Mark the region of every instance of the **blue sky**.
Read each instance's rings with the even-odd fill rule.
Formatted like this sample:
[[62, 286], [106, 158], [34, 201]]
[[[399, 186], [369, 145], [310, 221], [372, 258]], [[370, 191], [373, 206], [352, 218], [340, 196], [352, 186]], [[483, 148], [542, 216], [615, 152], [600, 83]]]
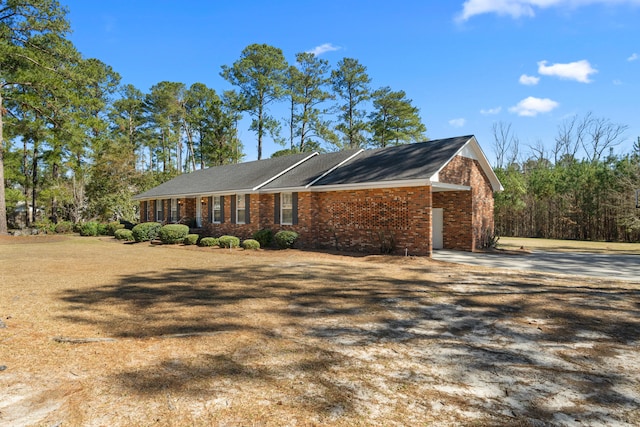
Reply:
[[[475, 133], [488, 158], [493, 161], [492, 123], [500, 121], [510, 125], [520, 141], [522, 153], [528, 151], [527, 145], [543, 144], [551, 148], [560, 123], [576, 115], [582, 117], [587, 113], [629, 126], [625, 141], [615, 152], [628, 152], [640, 133], [640, 0], [556, 0], [380, 1], [376, 0], [272, 1], [216, 1], [112, 0], [105, 2], [86, 0], [60, 0], [68, 7], [72, 30], [71, 39], [84, 56], [97, 58], [113, 67], [122, 77], [122, 83], [132, 84], [144, 92], [159, 81], [201, 82], [220, 92], [232, 88], [219, 74], [222, 65], [232, 65], [246, 45], [263, 42], [280, 48], [291, 63], [298, 52], [316, 50], [334, 66], [343, 57], [357, 58], [366, 67], [374, 89], [384, 86], [405, 91], [419, 109], [430, 140]], [[245, 122], [240, 131], [248, 161], [256, 158], [256, 139]], [[263, 148], [265, 157], [282, 148], [267, 140]], [[284, 106], [271, 110], [279, 118], [286, 115]]]

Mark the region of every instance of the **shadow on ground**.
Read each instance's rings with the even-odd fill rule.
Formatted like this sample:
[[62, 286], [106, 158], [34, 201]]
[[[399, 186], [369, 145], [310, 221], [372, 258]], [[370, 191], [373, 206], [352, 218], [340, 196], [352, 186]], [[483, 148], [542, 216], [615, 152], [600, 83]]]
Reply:
[[477, 420], [493, 424], [585, 423], [628, 424], [640, 423], [640, 362], [635, 350], [640, 336], [640, 289], [620, 283], [579, 284], [559, 280], [545, 285], [543, 275], [501, 276], [419, 266], [389, 270], [382, 261], [345, 263], [310, 261], [196, 270], [178, 268], [121, 277], [116, 284], [85, 290], [68, 289], [60, 297], [67, 305], [64, 320], [97, 326], [107, 335], [124, 339], [195, 339], [212, 336], [212, 344], [201, 352], [123, 371], [111, 379], [129, 392], [146, 395], [170, 392], [190, 396], [235, 396], [236, 402], [269, 395], [285, 407], [300, 407], [319, 420], [377, 420], [401, 419], [408, 424], [442, 420]]

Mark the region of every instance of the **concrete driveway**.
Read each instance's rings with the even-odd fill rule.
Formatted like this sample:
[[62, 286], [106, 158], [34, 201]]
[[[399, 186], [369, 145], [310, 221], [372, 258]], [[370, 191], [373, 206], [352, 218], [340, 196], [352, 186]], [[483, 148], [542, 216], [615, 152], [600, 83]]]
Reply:
[[553, 252], [538, 251], [528, 254], [476, 253], [448, 250], [434, 250], [433, 259], [443, 261], [469, 265], [474, 265], [504, 269], [525, 270], [582, 276], [598, 277], [633, 281], [640, 282], [640, 255], [625, 255]]

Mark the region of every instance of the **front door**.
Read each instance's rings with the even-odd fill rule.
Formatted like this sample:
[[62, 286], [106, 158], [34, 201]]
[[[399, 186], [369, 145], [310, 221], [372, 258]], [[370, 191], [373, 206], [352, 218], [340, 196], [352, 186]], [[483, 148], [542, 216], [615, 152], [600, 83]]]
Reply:
[[432, 249], [443, 249], [443, 208], [432, 208]]

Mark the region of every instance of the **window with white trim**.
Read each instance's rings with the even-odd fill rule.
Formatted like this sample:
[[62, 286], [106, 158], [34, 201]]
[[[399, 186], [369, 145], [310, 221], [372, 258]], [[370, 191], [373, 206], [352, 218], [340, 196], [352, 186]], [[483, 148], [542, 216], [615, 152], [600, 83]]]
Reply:
[[281, 219], [280, 217], [281, 224], [288, 225], [293, 225], [293, 202], [292, 193], [281, 193], [280, 202], [280, 213]]
[[222, 220], [222, 209], [221, 196], [214, 196], [212, 197], [213, 201], [212, 205], [213, 204], [212, 208], [213, 210], [212, 221], [215, 223], [220, 223]]
[[245, 195], [243, 194], [240, 194], [236, 195], [236, 223], [239, 224], [245, 224], [246, 216]]
[[157, 200], [155, 201], [156, 213], [155, 218], [156, 222], [161, 222], [164, 220], [163, 215], [163, 200]]
[[177, 204], [177, 199], [173, 198], [171, 200], [171, 207], [170, 222], [175, 222], [178, 220], [177, 215], [177, 208], [178, 202]]

